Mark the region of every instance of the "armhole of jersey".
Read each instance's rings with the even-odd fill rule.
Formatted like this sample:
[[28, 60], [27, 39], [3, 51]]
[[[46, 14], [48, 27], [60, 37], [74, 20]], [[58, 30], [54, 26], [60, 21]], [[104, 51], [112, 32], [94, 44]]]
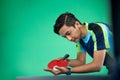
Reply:
[[79, 42], [77, 42], [76, 45], [77, 53], [84, 52], [86, 52], [84, 48], [81, 46]]

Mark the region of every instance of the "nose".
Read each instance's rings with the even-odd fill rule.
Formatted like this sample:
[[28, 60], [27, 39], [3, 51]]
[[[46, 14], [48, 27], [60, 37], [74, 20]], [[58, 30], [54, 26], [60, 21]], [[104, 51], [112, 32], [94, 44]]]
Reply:
[[66, 36], [67, 40], [72, 41], [72, 37], [70, 36]]

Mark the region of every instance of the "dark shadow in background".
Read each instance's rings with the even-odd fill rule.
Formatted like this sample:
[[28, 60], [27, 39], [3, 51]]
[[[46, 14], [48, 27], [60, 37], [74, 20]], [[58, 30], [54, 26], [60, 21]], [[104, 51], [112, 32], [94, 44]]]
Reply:
[[[112, 80], [120, 80], [120, 79], [119, 75], [120, 77], [120, 1], [118, 0], [111, 0], [112, 12], [112, 17], [113, 27], [114, 41], [114, 43], [115, 54], [116, 62], [117, 62], [116, 64], [117, 66], [116, 65], [116, 70], [114, 74], [112, 76]], [[118, 77], [119, 77], [119, 78], [118, 78]]]

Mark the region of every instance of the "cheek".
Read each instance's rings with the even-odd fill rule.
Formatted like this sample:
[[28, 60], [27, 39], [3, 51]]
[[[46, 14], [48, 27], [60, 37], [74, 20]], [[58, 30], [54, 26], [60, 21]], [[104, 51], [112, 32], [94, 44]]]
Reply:
[[72, 35], [74, 38], [79, 38], [79, 34], [80, 35], [76, 30]]

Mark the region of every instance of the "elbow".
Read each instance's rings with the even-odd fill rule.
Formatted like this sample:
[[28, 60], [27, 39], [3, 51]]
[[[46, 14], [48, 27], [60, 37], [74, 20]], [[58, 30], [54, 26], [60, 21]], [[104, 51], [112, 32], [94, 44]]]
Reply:
[[98, 72], [100, 72], [102, 68], [103, 64], [101, 63], [96, 62], [92, 62], [93, 67], [93, 71]]
[[98, 67], [96, 71], [99, 72], [101, 71], [101, 67]]
[[100, 72], [102, 68], [102, 66], [100, 65], [96, 65], [95, 70], [96, 72]]

